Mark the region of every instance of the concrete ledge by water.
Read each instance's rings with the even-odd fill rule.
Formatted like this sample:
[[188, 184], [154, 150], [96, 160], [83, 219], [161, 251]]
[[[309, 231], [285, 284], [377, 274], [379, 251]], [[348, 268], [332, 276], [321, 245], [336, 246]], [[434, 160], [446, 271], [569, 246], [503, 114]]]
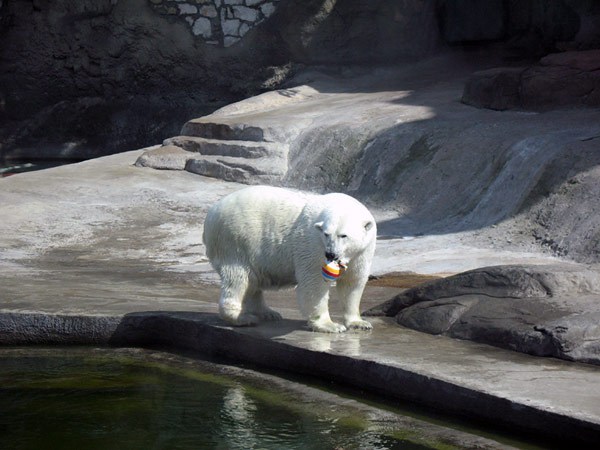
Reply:
[[41, 313], [11, 312], [5, 311], [0, 316], [0, 345], [59, 344], [82, 344], [153, 348], [193, 351], [207, 357], [221, 357], [258, 366], [314, 376], [367, 390], [393, 398], [409, 401], [451, 414], [480, 419], [518, 431], [532, 432], [560, 441], [575, 444], [589, 444], [600, 442], [600, 398], [597, 387], [600, 383], [600, 372], [596, 367], [565, 362], [549, 358], [537, 358], [484, 345], [427, 335], [409, 330], [402, 330], [383, 319], [376, 319], [374, 331], [332, 335], [308, 332], [300, 320], [285, 320], [252, 328], [235, 328], [224, 326], [215, 313], [165, 312], [143, 312], [112, 316], [96, 315], [64, 315]]

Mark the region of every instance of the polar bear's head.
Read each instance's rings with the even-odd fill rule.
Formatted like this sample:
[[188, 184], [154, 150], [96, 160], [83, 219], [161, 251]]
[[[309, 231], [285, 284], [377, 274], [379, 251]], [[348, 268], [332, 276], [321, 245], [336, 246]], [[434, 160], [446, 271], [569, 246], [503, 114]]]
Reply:
[[362, 208], [357, 208], [355, 204], [352, 208], [338, 208], [334, 209], [328, 208], [323, 211], [314, 225], [321, 237], [325, 259], [336, 261], [344, 265], [348, 265], [354, 257], [361, 253], [374, 242], [376, 233], [376, 226], [373, 218], [363, 205], [356, 202]]

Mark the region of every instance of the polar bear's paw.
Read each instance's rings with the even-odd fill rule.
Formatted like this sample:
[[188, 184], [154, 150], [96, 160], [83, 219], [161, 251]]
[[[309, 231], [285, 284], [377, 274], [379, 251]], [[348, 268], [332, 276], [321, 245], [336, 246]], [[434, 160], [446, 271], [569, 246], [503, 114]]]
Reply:
[[234, 326], [252, 326], [256, 325], [260, 322], [260, 318], [257, 315], [245, 312], [242, 313], [229, 311], [221, 312], [220, 314], [221, 318], [230, 324]]
[[312, 331], [328, 333], [341, 333], [346, 331], [346, 327], [344, 325], [330, 321], [322, 321], [318, 322], [314, 321], [309, 321], [308, 326]]
[[348, 329], [357, 330], [372, 330], [373, 328], [372, 324], [370, 322], [360, 319], [356, 319], [358, 320], [354, 320], [346, 322], [346, 326]]
[[257, 315], [249, 313], [241, 313], [238, 317], [236, 321], [236, 325], [239, 326], [252, 326], [256, 325], [260, 322], [260, 318]]
[[278, 321], [282, 320], [282, 315], [276, 311], [270, 308], [265, 308], [264, 310], [260, 312], [260, 318], [265, 321]]

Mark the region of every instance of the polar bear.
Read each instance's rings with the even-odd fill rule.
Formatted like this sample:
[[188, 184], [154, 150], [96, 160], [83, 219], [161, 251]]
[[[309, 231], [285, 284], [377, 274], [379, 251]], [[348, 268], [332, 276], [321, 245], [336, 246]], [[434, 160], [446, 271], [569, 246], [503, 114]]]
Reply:
[[[337, 333], [352, 329], [372, 329], [371, 324], [361, 318], [359, 308], [361, 297], [369, 275], [376, 242], [376, 222], [365, 206], [350, 196], [339, 193], [317, 195], [268, 186], [254, 186], [237, 191], [225, 197], [210, 208], [204, 224], [203, 239], [210, 262], [221, 278], [221, 294], [219, 302], [219, 315], [232, 325], [253, 325], [262, 320], [280, 320], [280, 314], [266, 306], [263, 297], [263, 290], [296, 286], [298, 305], [313, 331]], [[326, 260], [335, 260], [346, 269], [336, 282], [336, 288], [343, 306], [343, 324], [332, 322], [328, 308], [330, 284], [322, 278], [321, 269]]]

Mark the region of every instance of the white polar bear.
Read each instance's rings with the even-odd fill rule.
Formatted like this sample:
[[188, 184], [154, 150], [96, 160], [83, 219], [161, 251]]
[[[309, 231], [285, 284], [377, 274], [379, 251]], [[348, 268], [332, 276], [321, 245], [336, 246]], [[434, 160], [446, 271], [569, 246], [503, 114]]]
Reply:
[[[316, 195], [267, 186], [255, 186], [232, 193], [213, 205], [207, 215], [204, 226], [203, 239], [210, 262], [221, 278], [221, 295], [219, 303], [219, 315], [233, 325], [253, 325], [262, 320], [280, 320], [281, 315], [265, 305], [262, 290], [296, 286], [298, 302], [311, 330], [323, 332], [344, 332], [347, 328], [372, 329], [371, 324], [361, 318], [359, 308], [361, 297], [369, 274], [376, 241], [376, 222], [366, 207], [352, 197], [339, 193]], [[337, 280], [336, 286], [343, 309], [344, 325], [331, 321], [328, 304], [330, 284], [323, 279], [321, 269], [325, 259], [337, 261], [348, 267]]]

